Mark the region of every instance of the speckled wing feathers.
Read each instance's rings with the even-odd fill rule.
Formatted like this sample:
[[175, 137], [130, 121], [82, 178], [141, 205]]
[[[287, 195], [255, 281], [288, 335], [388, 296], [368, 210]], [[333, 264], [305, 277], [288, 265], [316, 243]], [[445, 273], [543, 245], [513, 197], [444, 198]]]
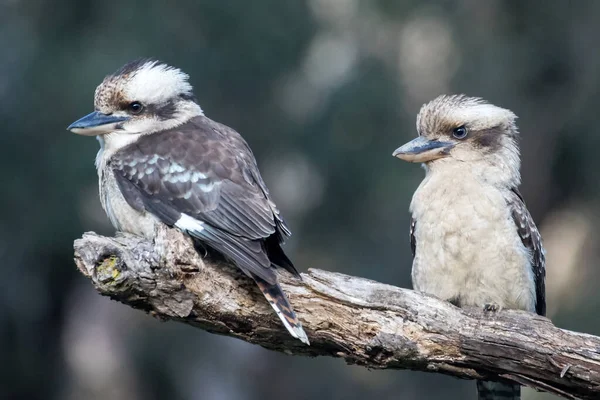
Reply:
[[[203, 117], [197, 117], [178, 128], [142, 137], [136, 142], [117, 153], [110, 162], [123, 194], [130, 205], [137, 209], [150, 211], [168, 225], [173, 226], [183, 213], [203, 222], [206, 228], [201, 233], [199, 239], [234, 260], [239, 267], [271, 283], [275, 283], [274, 275], [270, 267], [272, 261], [297, 274], [291, 263], [280, 249], [273, 252], [282, 259], [269, 259], [268, 249], [279, 245], [290, 233], [271, 199], [259, 173], [253, 156], [248, 146], [237, 132]], [[265, 246], [264, 240], [269, 241], [269, 246]]]
[[517, 188], [513, 188], [509, 200], [509, 205], [511, 209], [511, 213], [518, 233], [524, 246], [530, 251], [532, 260], [532, 265], [535, 283], [536, 297], [536, 312], [540, 315], [545, 315], [546, 311], [545, 292], [545, 252], [543, 248], [541, 236], [525, 204], [522, 196]]
[[415, 236], [416, 220], [413, 218], [411, 218], [410, 231], [409, 235], [410, 237], [410, 242], [411, 250], [413, 258], [414, 259], [416, 252], [416, 240]]

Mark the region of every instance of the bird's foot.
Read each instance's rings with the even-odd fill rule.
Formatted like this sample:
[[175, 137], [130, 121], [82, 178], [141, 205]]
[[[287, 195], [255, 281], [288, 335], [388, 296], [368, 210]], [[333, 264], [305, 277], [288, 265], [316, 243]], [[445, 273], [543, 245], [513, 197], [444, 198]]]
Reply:
[[497, 312], [501, 311], [502, 307], [500, 305], [493, 303], [486, 303], [483, 308], [484, 312]]
[[456, 297], [452, 297], [454, 298], [447, 299], [448, 302], [455, 306], [460, 308], [461, 306], [460, 302], [460, 298]]

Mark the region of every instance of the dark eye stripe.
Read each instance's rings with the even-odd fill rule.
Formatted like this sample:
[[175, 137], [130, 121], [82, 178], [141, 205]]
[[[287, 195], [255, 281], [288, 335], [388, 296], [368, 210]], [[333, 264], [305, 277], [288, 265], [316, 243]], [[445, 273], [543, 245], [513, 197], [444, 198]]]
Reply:
[[480, 148], [486, 149], [489, 151], [493, 151], [499, 148], [502, 138], [504, 134], [502, 127], [498, 126], [499, 127], [495, 127], [477, 131], [478, 132], [473, 132], [472, 139], [474, 145]]

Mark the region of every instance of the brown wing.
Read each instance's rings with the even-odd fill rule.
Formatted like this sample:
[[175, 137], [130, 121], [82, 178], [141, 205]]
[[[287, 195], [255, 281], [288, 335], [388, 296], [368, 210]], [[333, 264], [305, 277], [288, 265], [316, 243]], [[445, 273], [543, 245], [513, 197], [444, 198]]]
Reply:
[[536, 298], [536, 312], [540, 315], [545, 315], [546, 311], [545, 292], [545, 251], [542, 244], [541, 236], [525, 204], [522, 196], [517, 188], [513, 188], [508, 203], [511, 210], [512, 217], [515, 223], [515, 227], [520, 237], [523, 244], [531, 253], [531, 265], [533, 272], [535, 282]]
[[271, 267], [271, 262], [297, 273], [279, 246], [290, 233], [271, 199], [259, 172], [253, 155], [248, 146], [238, 133], [204, 117], [198, 117], [177, 128], [143, 137], [133, 144], [118, 152], [111, 160], [111, 166], [127, 201], [133, 208], [143, 208], [155, 215], [167, 225], [173, 226], [184, 214], [203, 224], [202, 228], [189, 233], [230, 258], [241, 268], [273, 284], [275, 280]]
[[413, 258], [415, 257], [416, 249], [416, 240], [415, 236], [416, 220], [413, 218], [411, 218], [410, 231], [410, 244]]

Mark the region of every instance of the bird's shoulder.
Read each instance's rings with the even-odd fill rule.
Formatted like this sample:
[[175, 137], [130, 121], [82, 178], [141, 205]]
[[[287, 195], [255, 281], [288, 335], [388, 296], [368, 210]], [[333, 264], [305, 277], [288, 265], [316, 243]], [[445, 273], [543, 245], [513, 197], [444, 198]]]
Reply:
[[110, 161], [112, 167], [119, 170], [129, 177], [142, 176], [146, 172], [156, 170], [156, 178], [176, 180], [182, 182], [186, 176], [196, 173], [196, 175], [189, 177], [196, 181], [200, 179], [209, 179], [217, 181], [226, 180], [252, 189], [254, 182], [253, 175], [256, 164], [253, 156], [243, 138], [231, 128], [225, 129], [223, 125], [218, 124], [203, 116], [193, 118], [180, 126], [163, 131], [141, 136], [138, 140], [123, 148], [114, 154]]

